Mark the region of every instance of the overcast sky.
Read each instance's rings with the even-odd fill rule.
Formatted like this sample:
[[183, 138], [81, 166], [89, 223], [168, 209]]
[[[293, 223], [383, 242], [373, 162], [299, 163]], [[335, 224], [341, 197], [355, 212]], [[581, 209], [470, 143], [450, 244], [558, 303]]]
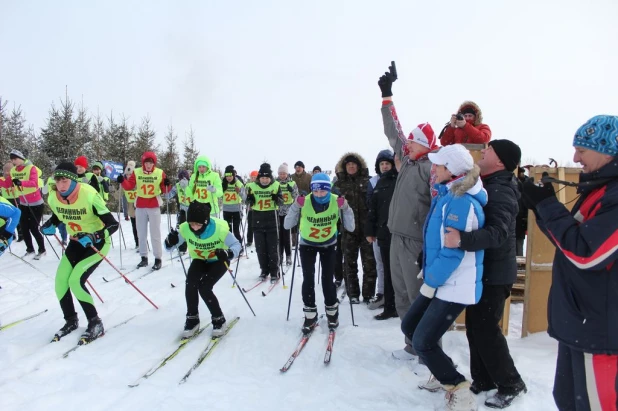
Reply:
[[82, 102], [92, 112], [123, 114], [138, 125], [143, 116], [149, 114], [161, 140], [170, 123], [182, 138], [192, 125], [201, 151], [222, 167], [231, 163], [242, 173], [255, 169], [266, 158], [275, 168], [284, 161], [291, 166], [299, 159], [310, 169], [317, 164], [329, 170], [346, 151], [357, 151], [373, 166], [378, 150], [389, 147], [383, 132], [380, 110], [381, 102], [377, 79], [395, 59], [400, 77], [393, 87], [395, 103], [406, 134], [418, 123], [429, 121], [437, 134], [463, 100], [474, 100], [481, 108], [495, 138], [510, 138], [522, 147], [524, 163], [533, 158], [544, 164], [549, 156], [563, 162], [572, 160], [572, 136], [578, 127], [595, 114], [618, 114], [617, 0], [430, 1], [393, 0], [383, 1], [126, 1], [20, 1], [0, 0], [0, 96], [21, 105], [28, 121], [38, 129], [45, 124], [50, 104], [64, 96], [66, 84], [71, 99]]

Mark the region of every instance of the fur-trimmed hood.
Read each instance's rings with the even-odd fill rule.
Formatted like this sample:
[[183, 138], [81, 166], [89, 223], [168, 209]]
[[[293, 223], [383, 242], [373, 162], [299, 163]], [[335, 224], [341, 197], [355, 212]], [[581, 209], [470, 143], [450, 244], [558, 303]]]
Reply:
[[467, 107], [471, 107], [476, 113], [476, 117], [474, 122], [473, 125], [477, 126], [483, 123], [483, 118], [482, 111], [478, 105], [475, 102], [471, 101], [464, 101], [459, 107], [458, 111], [456, 112], [460, 113], [463, 109]]
[[487, 193], [483, 186], [480, 176], [480, 168], [475, 164], [472, 170], [463, 176], [446, 184], [446, 188], [451, 192], [454, 197], [460, 197], [466, 194], [473, 196], [483, 206], [485, 206], [487, 202]]
[[345, 152], [336, 164], [335, 171], [337, 174], [341, 173], [347, 176], [347, 172], [345, 166], [346, 158], [353, 157], [358, 160], [360, 164], [359, 171], [356, 175], [364, 175], [368, 176], [369, 174], [367, 164], [364, 158], [359, 154], [355, 152]]

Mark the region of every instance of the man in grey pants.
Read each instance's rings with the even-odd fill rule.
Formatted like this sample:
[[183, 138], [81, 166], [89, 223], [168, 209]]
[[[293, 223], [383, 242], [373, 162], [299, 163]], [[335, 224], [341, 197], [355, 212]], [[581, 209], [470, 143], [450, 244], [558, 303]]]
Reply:
[[[394, 78], [388, 73], [381, 77], [378, 83], [382, 92], [383, 102], [381, 108], [385, 133], [394, 152], [401, 162], [399, 172], [389, 210], [388, 227], [392, 235], [390, 253], [391, 275], [395, 296], [395, 304], [398, 315], [402, 319], [418, 295], [423, 281], [417, 278], [420, 269], [417, 263], [423, 248], [423, 229], [425, 220], [429, 211], [432, 195], [430, 188], [432, 183], [431, 172], [431, 164], [427, 156], [429, 152], [437, 148], [435, 134], [428, 123], [421, 124], [414, 129], [406, 139], [392, 101], [392, 93], [391, 89]], [[405, 349], [393, 351], [395, 358], [409, 360], [415, 358], [416, 353], [407, 339]]]

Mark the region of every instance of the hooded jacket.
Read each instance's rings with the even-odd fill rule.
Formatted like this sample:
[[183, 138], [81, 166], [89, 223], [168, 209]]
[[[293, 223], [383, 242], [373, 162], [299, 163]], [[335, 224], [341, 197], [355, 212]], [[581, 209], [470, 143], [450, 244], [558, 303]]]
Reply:
[[618, 355], [618, 217], [618, 160], [615, 156], [613, 161], [594, 172], [580, 174], [580, 183], [587, 184], [578, 188], [579, 198], [570, 212], [556, 197], [543, 200], [536, 206], [537, 224], [556, 248], [552, 270], [552, 282], [548, 302], [548, 312], [549, 334], [560, 342], [574, 349], [589, 353]]
[[[335, 168], [337, 179], [333, 186], [333, 192], [338, 195], [345, 197], [354, 214], [354, 220], [359, 222], [352, 233], [363, 236], [364, 238], [364, 225], [361, 223], [366, 221], [368, 213], [367, 202], [367, 186], [370, 178], [366, 162], [359, 153], [348, 152], [343, 155], [338, 162]], [[353, 176], [347, 173], [345, 165], [345, 159], [351, 156], [356, 159], [359, 166], [357, 171]]]
[[438, 196], [433, 199], [430, 212], [425, 226], [424, 257], [423, 271], [425, 284], [437, 289], [435, 297], [445, 301], [468, 305], [476, 304], [480, 299], [482, 292], [483, 261], [484, 251], [465, 251], [459, 248], [444, 248], [444, 232], [448, 226], [463, 232], [468, 232], [482, 228], [485, 222], [485, 218], [482, 207], [487, 203], [487, 194], [479, 177], [480, 171], [476, 164], [473, 169], [463, 176], [446, 184], [437, 184]]
[[26, 159], [23, 165], [19, 166], [14, 166], [11, 170], [11, 177], [4, 180], [0, 180], [0, 186], [6, 189], [14, 188], [14, 192], [19, 195], [19, 203], [29, 206], [36, 206], [44, 203], [41, 190], [35, 190], [31, 193], [23, 195], [19, 187], [13, 185], [12, 179], [14, 178], [13, 171], [21, 172], [25, 168], [31, 166], [27, 179], [21, 179], [21, 187], [26, 188], [42, 188], [43, 184], [41, 178], [42, 174], [41, 170], [30, 161]]
[[[157, 161], [157, 157], [155, 153], [151, 151], [148, 151], [143, 154], [141, 160], [143, 174], [151, 174], [156, 169]], [[161, 205], [160, 198], [156, 197], [148, 198], [141, 197], [138, 192], [135, 204], [135, 208], [159, 208]], [[124, 179], [121, 185], [124, 190], [131, 191], [136, 188], [136, 176], [134, 171], [128, 179]], [[170, 189], [170, 187], [165, 186], [164, 182], [166, 178], [166, 174], [162, 170], [162, 177], [160, 187], [162, 193], [167, 193]], [[152, 159], [154, 163], [153, 168], [151, 172], [146, 172], [144, 165], [146, 159]]]
[[[192, 202], [193, 201], [200, 201], [199, 196], [203, 197], [204, 195], [198, 195], [197, 190], [203, 190], [203, 192], [207, 197], [207, 202], [211, 204], [211, 215], [217, 214], [219, 211], [219, 200], [223, 195], [222, 183], [220, 175], [216, 172], [212, 170], [212, 164], [209, 158], [204, 155], [199, 155], [194, 162], [194, 170], [189, 181], [187, 192]], [[205, 163], [207, 170], [204, 174], [199, 173], [198, 168], [200, 163]], [[212, 192], [207, 190], [207, 186], [213, 186], [216, 190]]]
[[392, 148], [401, 161], [399, 172], [389, 211], [388, 227], [391, 233], [419, 241], [423, 241], [423, 228], [431, 203], [430, 179], [431, 169], [431, 163], [426, 155], [413, 161], [403, 154], [404, 144], [406, 140], [394, 106], [392, 102], [383, 103], [381, 111], [383, 119], [384, 131]]
[[488, 125], [483, 124], [483, 118], [481, 109], [477, 104], [471, 101], [465, 101], [460, 106], [457, 112], [459, 113], [466, 108], [471, 108], [476, 112], [475, 121], [473, 122], [467, 122], [463, 128], [456, 128], [452, 127], [448, 123], [440, 137], [440, 141], [443, 146], [454, 144], [485, 144], [489, 142], [491, 138], [491, 131]]
[[475, 231], [461, 233], [461, 243], [460, 248], [467, 251], [485, 250], [483, 263], [484, 267], [483, 282], [490, 285], [511, 285], [516, 281], [517, 275], [515, 226], [518, 209], [518, 201], [520, 194], [515, 177], [512, 172], [502, 170], [481, 178], [488, 195], [487, 204], [484, 208], [485, 224], [483, 228]]
[[371, 207], [371, 198], [373, 194], [375, 188], [382, 174], [380, 170], [379, 164], [383, 161], [389, 161], [394, 169], [395, 168], [393, 153], [389, 150], [381, 150], [376, 158], [375, 165], [375, 169], [376, 175], [370, 178], [369, 183], [367, 189], [367, 201], [368, 207]]
[[380, 245], [386, 244], [390, 244], [390, 240], [391, 234], [387, 226], [389, 214], [390, 203], [395, 189], [398, 173], [394, 166], [392, 169], [382, 174], [379, 178], [369, 202], [368, 216], [365, 231], [366, 236], [376, 237]]

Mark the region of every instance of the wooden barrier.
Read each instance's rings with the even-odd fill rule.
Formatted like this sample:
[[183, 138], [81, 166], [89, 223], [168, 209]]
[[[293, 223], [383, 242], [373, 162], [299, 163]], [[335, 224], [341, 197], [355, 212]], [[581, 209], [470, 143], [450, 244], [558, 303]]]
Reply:
[[[547, 319], [547, 302], [552, 280], [552, 264], [555, 252], [555, 247], [539, 229], [533, 212], [530, 210], [528, 218], [528, 230], [526, 260], [526, 273], [524, 297], [524, 306], [521, 337], [524, 337], [531, 333], [546, 331], [548, 326]], [[548, 172], [550, 176], [563, 181], [578, 182], [581, 168], [556, 168], [534, 167], [530, 169], [530, 176], [535, 178], [535, 181], [540, 181], [543, 172]], [[575, 202], [577, 196], [576, 187], [554, 184], [558, 199], [570, 210]]]

